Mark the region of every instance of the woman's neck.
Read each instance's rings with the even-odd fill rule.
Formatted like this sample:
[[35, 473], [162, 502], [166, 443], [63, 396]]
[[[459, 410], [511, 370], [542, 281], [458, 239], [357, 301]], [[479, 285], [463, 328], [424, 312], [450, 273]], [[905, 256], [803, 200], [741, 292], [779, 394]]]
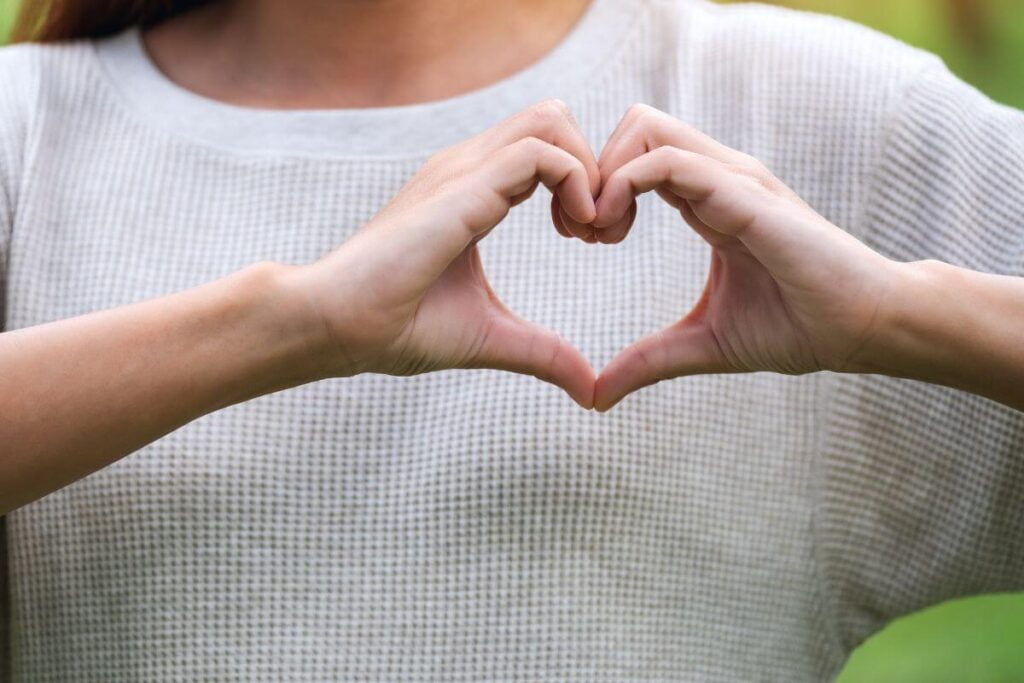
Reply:
[[542, 57], [564, 38], [586, 9], [590, 0], [223, 0], [165, 22], [145, 33], [146, 46], [154, 61], [170, 79], [198, 94], [238, 105], [273, 108], [340, 108], [394, 106], [447, 98], [489, 85], [522, 69]]

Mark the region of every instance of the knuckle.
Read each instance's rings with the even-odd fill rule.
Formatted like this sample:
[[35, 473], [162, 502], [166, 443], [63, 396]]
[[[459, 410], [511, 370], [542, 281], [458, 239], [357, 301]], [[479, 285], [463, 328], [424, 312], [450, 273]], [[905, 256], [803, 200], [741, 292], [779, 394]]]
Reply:
[[571, 118], [571, 114], [568, 106], [564, 101], [557, 99], [549, 99], [538, 103], [528, 110], [535, 122], [542, 126], [552, 126], [565, 122]]
[[771, 176], [771, 173], [767, 166], [760, 160], [747, 154], [751, 168], [761, 175], [766, 176]]
[[664, 112], [650, 105], [642, 103], [635, 103], [628, 109], [627, 116], [631, 124], [641, 128], [650, 126], [663, 119], [667, 116]]
[[629, 107], [626, 114], [626, 118], [634, 122], [647, 116], [649, 116], [654, 107], [643, 103], [635, 103]]
[[529, 166], [538, 167], [544, 164], [551, 150], [549, 145], [537, 137], [526, 136], [508, 145], [492, 158], [492, 162], [504, 166], [510, 165], [516, 167]]
[[740, 153], [737, 164], [749, 170], [750, 172], [757, 173], [761, 172], [765, 168], [759, 160], [751, 155], [746, 153]]
[[695, 155], [691, 152], [671, 145], [663, 145], [656, 148], [652, 153], [659, 159], [671, 164], [679, 164], [686, 163], [693, 159]]
[[777, 192], [780, 188], [781, 184], [763, 162], [749, 155], [742, 155], [739, 163], [732, 165], [733, 170], [740, 175], [744, 176], [757, 185], [762, 189], [772, 192]]
[[772, 173], [763, 162], [749, 154], [741, 153], [738, 165], [744, 168], [750, 174], [764, 178], [773, 178]]
[[571, 115], [570, 109], [566, 102], [557, 98], [550, 98], [539, 103], [539, 107], [551, 115], [565, 118]]
[[740, 167], [734, 169], [740, 187], [744, 187], [747, 191], [765, 194], [773, 194], [773, 188], [768, 185], [764, 179], [748, 169]]
[[538, 156], [547, 146], [542, 140], [534, 136], [526, 136], [515, 143], [514, 146], [522, 153], [531, 156]]
[[736, 162], [727, 164], [727, 168], [734, 174], [752, 180], [757, 178], [757, 171], [747, 164], [742, 162], [737, 163]]

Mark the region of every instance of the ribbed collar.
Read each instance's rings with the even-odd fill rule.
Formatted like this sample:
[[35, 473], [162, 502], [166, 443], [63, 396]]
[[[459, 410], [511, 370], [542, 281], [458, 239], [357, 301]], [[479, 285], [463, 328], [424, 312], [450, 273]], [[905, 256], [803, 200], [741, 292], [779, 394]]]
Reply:
[[582, 96], [591, 76], [603, 65], [640, 13], [636, 0], [594, 0], [567, 36], [543, 58], [515, 74], [489, 86], [456, 97], [414, 105], [375, 108], [282, 110], [241, 107], [198, 95], [174, 83], [158, 69], [147, 53], [137, 27], [95, 43], [95, 54], [110, 84], [128, 105], [156, 125], [209, 146], [256, 154], [343, 157], [408, 158], [423, 156], [468, 137], [507, 116], [547, 97], [560, 97], [572, 104], [573, 99]]

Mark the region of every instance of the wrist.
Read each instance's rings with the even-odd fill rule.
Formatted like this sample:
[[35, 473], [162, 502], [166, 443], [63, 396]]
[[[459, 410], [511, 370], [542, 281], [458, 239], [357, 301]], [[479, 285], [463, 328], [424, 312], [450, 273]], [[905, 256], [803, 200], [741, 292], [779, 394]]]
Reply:
[[293, 386], [334, 376], [330, 369], [330, 341], [321, 315], [309, 291], [303, 267], [267, 261], [254, 264], [236, 274], [235, 291], [259, 312], [260, 326], [267, 340], [274, 340], [276, 349], [274, 365], [281, 384]]
[[931, 259], [911, 262], [890, 262], [890, 280], [886, 296], [879, 302], [874, 333], [850, 371], [859, 373], [878, 374], [915, 379], [928, 379], [928, 368], [938, 362], [943, 349], [936, 336], [939, 332], [935, 327], [937, 308], [946, 295], [951, 266]]

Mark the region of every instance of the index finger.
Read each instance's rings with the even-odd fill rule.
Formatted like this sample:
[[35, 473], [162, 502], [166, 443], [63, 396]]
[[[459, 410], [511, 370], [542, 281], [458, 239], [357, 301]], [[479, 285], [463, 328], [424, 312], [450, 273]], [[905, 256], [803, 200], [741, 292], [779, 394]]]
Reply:
[[591, 193], [595, 197], [600, 187], [601, 178], [596, 158], [590, 145], [585, 138], [569, 107], [562, 100], [553, 99], [541, 102], [506, 119], [479, 136], [479, 141], [485, 154], [489, 154], [525, 138], [536, 138], [560, 148], [571, 154], [581, 162], [586, 172]]
[[744, 166], [748, 159], [747, 155], [723, 144], [672, 116], [648, 105], [636, 104], [628, 110], [602, 149], [598, 164], [602, 179], [606, 180], [619, 168], [633, 159], [661, 147], [669, 146], [695, 153], [725, 163]]

